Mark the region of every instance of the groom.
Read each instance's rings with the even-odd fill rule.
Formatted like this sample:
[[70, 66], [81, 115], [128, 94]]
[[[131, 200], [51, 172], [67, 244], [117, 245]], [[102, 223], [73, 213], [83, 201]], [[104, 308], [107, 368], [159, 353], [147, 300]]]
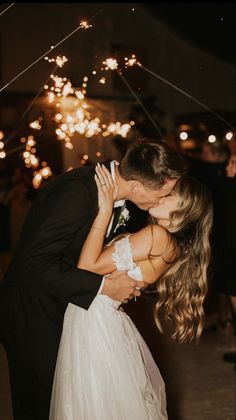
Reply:
[[[48, 420], [50, 398], [57, 355], [63, 323], [63, 318], [67, 305], [71, 303], [88, 310], [97, 293], [105, 294], [114, 299], [123, 302], [135, 295], [139, 296], [140, 292], [134, 288], [137, 286], [145, 287], [145, 283], [136, 282], [128, 277], [125, 272], [116, 273], [104, 279], [99, 275], [76, 267], [81, 249], [98, 210], [97, 189], [94, 179], [94, 165], [72, 170], [61, 175], [46, 185], [39, 193], [30, 210], [22, 230], [18, 245], [0, 289], [0, 337], [6, 350], [8, 359], [13, 406], [14, 420]], [[130, 200], [143, 210], [147, 210], [155, 205], [160, 197], [170, 194], [178, 179], [185, 171], [185, 165], [182, 158], [164, 144], [146, 140], [133, 143], [121, 162], [120, 166], [113, 166], [111, 170], [118, 189], [117, 201], [115, 205], [115, 214], [110, 224], [107, 241], [111, 240], [118, 224], [121, 200]]]

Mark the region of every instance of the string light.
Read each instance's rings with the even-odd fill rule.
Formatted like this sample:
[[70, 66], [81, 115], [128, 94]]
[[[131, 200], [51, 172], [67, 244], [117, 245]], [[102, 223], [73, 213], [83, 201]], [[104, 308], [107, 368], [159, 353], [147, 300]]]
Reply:
[[211, 144], [212, 143], [216, 142], [216, 136], [214, 135], [210, 135], [208, 136], [208, 140]]
[[227, 132], [225, 136], [225, 137], [229, 142], [233, 137], [233, 133], [231, 132]]
[[184, 131], [180, 132], [180, 135], [179, 136], [181, 140], [187, 140], [188, 136], [188, 133]]

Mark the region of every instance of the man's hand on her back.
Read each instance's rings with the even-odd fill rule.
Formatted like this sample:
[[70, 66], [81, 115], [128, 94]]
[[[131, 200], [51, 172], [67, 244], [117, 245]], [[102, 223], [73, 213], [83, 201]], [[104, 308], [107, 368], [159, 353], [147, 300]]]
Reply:
[[116, 271], [105, 278], [103, 287], [100, 294], [104, 294], [110, 297], [111, 299], [125, 303], [130, 299], [131, 299], [135, 296], [140, 296], [141, 294], [140, 289], [147, 287], [147, 283], [143, 281], [137, 281], [128, 276], [127, 271], [120, 272]]

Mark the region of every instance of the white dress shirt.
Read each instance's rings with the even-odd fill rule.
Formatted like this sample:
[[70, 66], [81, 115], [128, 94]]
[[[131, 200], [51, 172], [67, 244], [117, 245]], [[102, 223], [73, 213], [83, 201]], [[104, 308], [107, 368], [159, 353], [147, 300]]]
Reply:
[[[115, 166], [119, 165], [119, 162], [118, 162], [114, 160], [110, 162], [111, 175], [114, 182], [115, 179]], [[113, 213], [108, 227], [107, 229], [106, 236], [107, 237], [108, 237], [110, 233], [114, 217], [114, 215]], [[125, 204], [125, 200], [117, 200], [119, 201], [115, 201], [113, 207], [114, 208], [122, 206]], [[98, 293], [99, 295], [103, 287], [105, 276], [104, 276], [102, 280], [101, 285], [98, 291]]]

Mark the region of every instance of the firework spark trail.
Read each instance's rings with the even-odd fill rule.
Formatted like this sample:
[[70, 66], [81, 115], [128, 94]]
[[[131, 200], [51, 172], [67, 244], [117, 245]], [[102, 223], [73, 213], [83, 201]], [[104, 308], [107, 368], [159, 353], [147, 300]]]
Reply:
[[[80, 23], [80, 25], [74, 30], [69, 34], [66, 36], [61, 40], [54, 46], [53, 46], [37, 59], [23, 70], [0, 89], [0, 93], [1, 92], [13, 82], [23, 74], [35, 64], [38, 62], [48, 54], [53, 51], [54, 51], [56, 47], [57, 47], [61, 44], [66, 40], [80, 29], [82, 29], [86, 27]], [[87, 22], [90, 22], [102, 12], [104, 11], [102, 9], [99, 11], [88, 20]]]
[[15, 3], [11, 3], [10, 5], [3, 10], [0, 14], [1, 17], [8, 9], [12, 7]]
[[42, 85], [36, 95], [31, 102], [27, 108], [22, 115], [20, 119], [11, 133], [6, 139], [5, 141], [5, 145], [6, 145], [14, 138], [17, 131], [22, 124], [24, 122], [25, 118], [40, 95], [44, 89], [45, 84], [47, 84], [50, 79], [51, 73], [53, 73], [57, 70], [58, 66], [59, 65], [56, 65], [53, 70], [50, 74], [48, 78], [46, 80]]
[[157, 78], [168, 85], [184, 95], [190, 99], [191, 99], [199, 105], [204, 108], [211, 113], [216, 117], [223, 122], [229, 127], [234, 130], [235, 130], [235, 127], [218, 114], [213, 111], [213, 110], [203, 103], [198, 100], [194, 97], [175, 85], [167, 80], [156, 73], [150, 70], [141, 64], [139, 62], [139, 67], [143, 69], [145, 71]]
[[153, 125], [157, 131], [158, 133], [163, 139], [164, 135], [146, 108], [134, 91], [124, 76], [121, 71], [117, 70], [116, 70], [118, 74], [122, 80], [126, 85], [136, 100], [137, 102], [142, 108]]

